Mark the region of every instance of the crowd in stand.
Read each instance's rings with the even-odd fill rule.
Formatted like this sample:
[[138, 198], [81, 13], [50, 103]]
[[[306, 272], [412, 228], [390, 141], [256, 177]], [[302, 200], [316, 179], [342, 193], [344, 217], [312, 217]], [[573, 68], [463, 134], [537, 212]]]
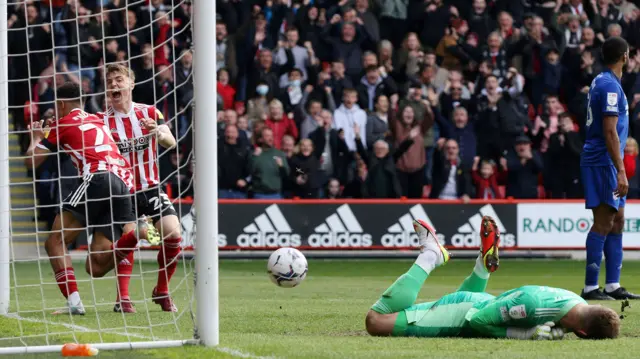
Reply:
[[[587, 93], [591, 80], [602, 70], [600, 44], [609, 36], [622, 35], [633, 48], [621, 82], [630, 104], [631, 134], [624, 159], [634, 198], [638, 196], [635, 172], [640, 114], [640, 11], [634, 1], [618, 0], [217, 0], [216, 32], [218, 109], [218, 165], [220, 198], [433, 198], [442, 199], [499, 198], [578, 198], [582, 196], [578, 158], [583, 144]], [[190, 171], [192, 99], [190, 1], [164, 0], [9, 0], [10, 101], [12, 118], [18, 131], [53, 108], [53, 86], [69, 80], [82, 84], [87, 111], [96, 112], [104, 108], [102, 64], [126, 60], [137, 75], [134, 101], [155, 105], [162, 111], [179, 141], [178, 149], [161, 157], [161, 172], [175, 196], [190, 196]], [[41, 202], [58, 203], [54, 182], [39, 181]], [[66, 166], [53, 162], [38, 173], [40, 179], [56, 179]]]
[[218, 160], [220, 198], [430, 198], [452, 200], [479, 198], [579, 198], [583, 195], [578, 162], [584, 139], [587, 93], [592, 80], [603, 70], [600, 47], [608, 36], [623, 36], [633, 49], [621, 82], [630, 104], [631, 135], [624, 156], [632, 189], [630, 197], [638, 196], [635, 169], [637, 160], [640, 112], [640, 9], [629, 0], [276, 0], [260, 1], [218, 0], [216, 26], [219, 143]]

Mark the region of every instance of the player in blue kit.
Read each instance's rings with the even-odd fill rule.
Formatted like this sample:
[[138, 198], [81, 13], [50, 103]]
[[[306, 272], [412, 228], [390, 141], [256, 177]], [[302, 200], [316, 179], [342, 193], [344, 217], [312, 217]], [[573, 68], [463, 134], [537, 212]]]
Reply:
[[[585, 286], [582, 292], [582, 298], [589, 300], [640, 299], [640, 296], [629, 292], [619, 284], [623, 256], [622, 233], [624, 226], [624, 210], [628, 188], [628, 183], [623, 162], [623, 153], [629, 130], [628, 103], [620, 82], [624, 66], [629, 58], [629, 47], [627, 42], [619, 37], [609, 37], [602, 46], [603, 62], [607, 69], [601, 73], [593, 80], [589, 90], [586, 127], [586, 139], [581, 158], [581, 173], [585, 194], [586, 208], [592, 209], [594, 221], [586, 241], [587, 256]], [[606, 285], [604, 291], [599, 289], [598, 280], [603, 251], [606, 258]]]

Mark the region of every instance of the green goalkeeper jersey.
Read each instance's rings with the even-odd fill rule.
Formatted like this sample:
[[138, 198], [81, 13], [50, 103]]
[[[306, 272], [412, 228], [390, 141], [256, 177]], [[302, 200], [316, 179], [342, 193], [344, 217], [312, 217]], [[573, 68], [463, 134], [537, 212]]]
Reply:
[[549, 322], [557, 323], [563, 317], [577, 304], [587, 304], [582, 298], [574, 293], [563, 289], [541, 286], [524, 286], [506, 292], [490, 300], [477, 303], [467, 312], [465, 318], [476, 335], [502, 338], [507, 336], [507, 328], [529, 328]]

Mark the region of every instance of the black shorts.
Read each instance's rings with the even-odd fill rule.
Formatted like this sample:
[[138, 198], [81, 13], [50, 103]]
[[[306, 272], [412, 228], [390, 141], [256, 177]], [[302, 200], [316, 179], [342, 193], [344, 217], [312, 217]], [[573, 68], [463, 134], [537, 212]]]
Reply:
[[171, 215], [178, 216], [168, 196], [163, 192], [161, 188], [156, 186], [146, 189], [137, 191], [133, 205], [136, 210], [135, 212], [138, 218], [144, 216], [152, 218], [154, 225], [163, 217]]
[[137, 222], [132, 203], [132, 195], [124, 182], [114, 174], [109, 172], [101, 172], [84, 176], [83, 180], [62, 202], [62, 210], [72, 213], [74, 217], [89, 227], [89, 235], [99, 231], [112, 241], [119, 239], [122, 235], [124, 224]]

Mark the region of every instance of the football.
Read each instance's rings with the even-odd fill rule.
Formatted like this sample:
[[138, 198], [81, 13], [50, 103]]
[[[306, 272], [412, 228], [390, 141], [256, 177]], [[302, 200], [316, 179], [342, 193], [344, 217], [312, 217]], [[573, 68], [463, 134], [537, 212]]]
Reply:
[[271, 254], [268, 261], [267, 270], [270, 280], [277, 285], [281, 287], [290, 288], [295, 287], [301, 283], [305, 278], [308, 270], [308, 265], [305, 256], [298, 250], [294, 248], [280, 248]]

